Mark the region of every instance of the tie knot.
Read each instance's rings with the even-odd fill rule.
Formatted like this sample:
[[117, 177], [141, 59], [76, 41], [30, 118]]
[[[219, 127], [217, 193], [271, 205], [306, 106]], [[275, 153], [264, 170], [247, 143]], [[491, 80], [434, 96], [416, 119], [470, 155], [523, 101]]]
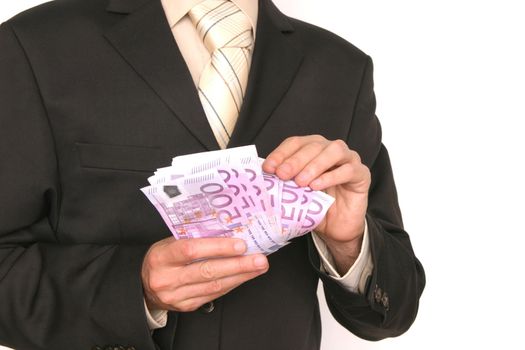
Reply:
[[197, 30], [206, 47], [211, 53], [220, 48], [225, 47], [239, 47], [248, 48], [253, 44], [252, 26], [248, 18], [233, 2], [226, 0], [206, 0], [201, 2], [190, 10], [188, 14]]

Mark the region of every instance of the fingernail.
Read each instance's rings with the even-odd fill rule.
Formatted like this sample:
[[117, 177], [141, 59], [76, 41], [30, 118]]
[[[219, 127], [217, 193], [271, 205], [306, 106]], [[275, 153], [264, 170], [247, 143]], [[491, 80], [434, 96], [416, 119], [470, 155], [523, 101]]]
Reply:
[[242, 253], [246, 250], [246, 246], [245, 242], [241, 241], [239, 241], [234, 244], [234, 250], [237, 252]]
[[266, 257], [262, 256], [259, 256], [255, 257], [253, 262], [256, 267], [261, 268], [266, 267], [267, 265], [267, 261]]

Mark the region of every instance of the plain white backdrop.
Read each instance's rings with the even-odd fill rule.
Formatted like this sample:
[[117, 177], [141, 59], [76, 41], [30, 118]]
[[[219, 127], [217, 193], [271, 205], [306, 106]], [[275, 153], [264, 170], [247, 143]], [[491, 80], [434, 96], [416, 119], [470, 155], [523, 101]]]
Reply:
[[[284, 13], [333, 31], [359, 47], [374, 58], [378, 114], [383, 126], [384, 141], [390, 152], [406, 228], [411, 235], [414, 248], [427, 272], [427, 286], [422, 298], [418, 317], [412, 328], [403, 336], [374, 343], [361, 340], [351, 335], [336, 323], [328, 313], [320, 290], [323, 324], [323, 350], [364, 349], [402, 349], [521, 348], [525, 342], [522, 332], [525, 309], [522, 248], [525, 189], [524, 151], [525, 87], [525, 25], [521, 0], [449, 0], [433, 1], [401, 0], [397, 1], [379, 0], [358, 1], [348, 0], [274, 0]], [[39, 0], [15, 0], [0, 3], [0, 22], [21, 11], [43, 2]]]

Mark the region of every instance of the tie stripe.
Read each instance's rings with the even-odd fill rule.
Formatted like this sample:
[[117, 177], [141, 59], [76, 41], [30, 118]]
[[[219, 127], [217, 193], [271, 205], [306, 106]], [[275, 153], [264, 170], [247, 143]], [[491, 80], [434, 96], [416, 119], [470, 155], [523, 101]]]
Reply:
[[201, 98], [201, 100], [205, 100], [208, 103], [203, 103], [204, 110], [207, 116], [215, 116], [215, 118], [208, 117], [208, 119], [216, 137], [218, 137], [218, 141], [220, 145], [227, 144], [231, 136], [228, 132], [227, 128], [224, 124], [221, 118], [204, 92], [199, 87], [199, 95]]
[[[231, 74], [229, 79], [224, 82], [230, 85], [233, 77], [236, 83], [237, 81], [236, 87], [237, 85], [240, 92], [240, 99], [242, 99], [244, 95], [243, 88], [238, 76], [234, 67], [238, 67], [242, 64], [240, 61], [245, 59], [239, 55], [243, 53], [238, 51], [236, 52], [232, 52], [229, 59], [225, 54], [225, 50], [219, 50], [217, 51], [221, 58], [217, 58], [217, 61], [221, 61], [222, 65], [225, 66], [227, 65], [230, 69]], [[241, 60], [238, 58], [241, 57]]]
[[251, 28], [240, 33], [234, 37], [223, 46], [229, 47], [227, 46], [237, 46], [241, 47], [248, 46], [252, 43], [253, 39], [252, 37], [252, 33]]
[[[198, 20], [194, 22], [195, 27], [199, 30], [199, 27], [202, 21], [206, 19], [213, 12], [215, 12], [215, 14], [219, 14], [221, 13], [217, 11], [221, 8], [226, 6], [230, 4], [226, 1], [215, 4], [214, 7], [213, 7], [203, 14], [199, 14], [198, 12], [199, 8], [197, 6], [190, 12], [190, 16], [192, 15], [200, 18]], [[203, 7], [204, 10], [207, 7]]]
[[[209, 32], [214, 26], [218, 24], [223, 20], [241, 11], [232, 3], [228, 1], [220, 1], [223, 3], [217, 6], [201, 15], [202, 14], [197, 14], [194, 16], [202, 16], [195, 25], [202, 39], [204, 40]], [[206, 6], [207, 1], [203, 2], [205, 3], [201, 3], [202, 6]], [[195, 6], [198, 7], [199, 5]]]
[[[228, 18], [242, 12], [240, 10], [236, 10], [236, 11], [226, 14], [221, 17], [216, 21], [211, 24], [207, 22], [208, 26], [207, 27], [203, 27], [201, 31], [204, 31], [204, 34], [202, 36], [203, 41], [205, 41], [208, 35], [213, 28], [214, 27], [219, 24], [223, 21], [227, 20]], [[235, 32], [235, 28], [234, 26], [230, 27], [226, 27], [226, 24], [223, 28], [223, 30], [227, 30], [233, 32]], [[230, 22], [224, 22], [225, 24], [228, 23], [232, 23]]]
[[[221, 77], [232, 97], [235, 103], [236, 109], [238, 113], [240, 111], [239, 104], [237, 101], [238, 97], [239, 98], [238, 94], [236, 97], [236, 95], [232, 90], [231, 86], [222, 74], [220, 70], [216, 67], [214, 63], [212, 62], [211, 64], [212, 66], [215, 70]], [[242, 93], [241, 91], [241, 95], [242, 97]]]
[[234, 3], [226, 0], [206, 0], [191, 9], [188, 14], [195, 26], [204, 44], [211, 54], [211, 59], [203, 71], [198, 86], [199, 96], [210, 125], [221, 148], [226, 148], [234, 128], [244, 97], [250, 64], [253, 41], [252, 27], [248, 19]]

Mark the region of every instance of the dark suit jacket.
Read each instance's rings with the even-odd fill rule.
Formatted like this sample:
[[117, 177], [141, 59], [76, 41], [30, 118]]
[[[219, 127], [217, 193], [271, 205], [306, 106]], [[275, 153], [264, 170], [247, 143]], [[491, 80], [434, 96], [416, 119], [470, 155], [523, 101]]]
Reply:
[[359, 153], [373, 175], [367, 216], [374, 267], [364, 295], [351, 294], [319, 270], [319, 258], [310, 238], [303, 237], [269, 257], [270, 272], [245, 284], [216, 301], [214, 312], [170, 313], [168, 325], [151, 336], [145, 317], [140, 276], [141, 261], [150, 244], [171, 235], [158, 214], [139, 190], [157, 167], [168, 165], [173, 156], [218, 148], [201, 106], [191, 77], [171, 34], [159, 0], [58, 0], [22, 13], [0, 26], [0, 343], [19, 349], [87, 349], [108, 344], [133, 346], [137, 349], [191, 349], [319, 349], [320, 321], [316, 292], [319, 276], [324, 283], [328, 304], [336, 320], [358, 336], [373, 340], [399, 335], [409, 328], [416, 315], [419, 297], [425, 284], [423, 268], [415, 257], [407, 234], [403, 229], [388, 153], [381, 142], [381, 128], [375, 114], [371, 59], [349, 43], [326, 31], [283, 15], [269, 0], [261, 0], [256, 43], [246, 98], [231, 140], [231, 147], [254, 143], [263, 158], [285, 138], [294, 135], [320, 134], [329, 139], [343, 139]]

